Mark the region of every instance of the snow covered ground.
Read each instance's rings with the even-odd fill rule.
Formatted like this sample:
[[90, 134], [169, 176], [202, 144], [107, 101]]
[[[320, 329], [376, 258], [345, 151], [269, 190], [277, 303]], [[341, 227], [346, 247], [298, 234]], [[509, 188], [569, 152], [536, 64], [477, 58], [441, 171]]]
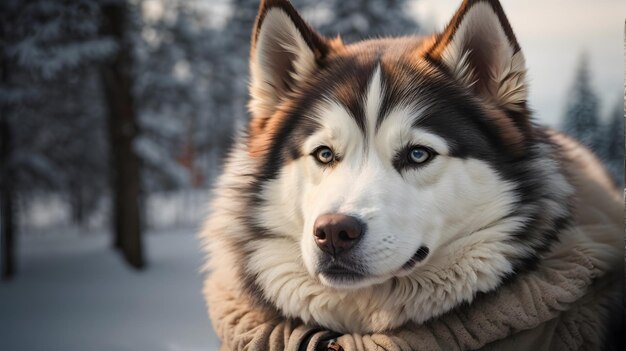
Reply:
[[201, 292], [202, 278], [199, 272], [202, 256], [198, 248], [194, 229], [168, 230], [148, 234], [146, 250], [150, 266], [145, 271], [137, 272], [130, 270], [110, 247], [109, 236], [102, 234], [82, 235], [76, 231], [60, 235], [28, 235], [21, 238], [19, 248], [19, 273], [13, 281], [0, 283], [0, 350], [120, 351], [125, 350], [176, 351], [217, 350], [219, 342], [209, 322]]

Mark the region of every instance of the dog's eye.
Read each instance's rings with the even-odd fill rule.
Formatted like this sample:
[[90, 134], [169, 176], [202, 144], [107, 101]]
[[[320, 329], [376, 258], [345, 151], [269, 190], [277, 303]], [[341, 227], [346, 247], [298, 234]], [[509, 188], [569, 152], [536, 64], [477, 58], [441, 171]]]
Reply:
[[327, 164], [331, 162], [335, 159], [335, 156], [332, 150], [326, 146], [322, 146], [317, 149], [314, 153], [314, 155], [319, 162], [323, 164]]
[[424, 147], [422, 147], [418, 146], [411, 149], [408, 156], [409, 156], [409, 160], [413, 163], [420, 164], [424, 163], [431, 159], [432, 155], [430, 151]]

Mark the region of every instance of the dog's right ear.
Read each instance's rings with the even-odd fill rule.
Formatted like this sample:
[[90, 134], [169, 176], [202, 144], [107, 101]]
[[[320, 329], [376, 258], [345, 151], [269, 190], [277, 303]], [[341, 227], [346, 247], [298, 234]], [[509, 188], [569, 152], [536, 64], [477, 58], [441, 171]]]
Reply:
[[329, 45], [326, 39], [311, 29], [287, 0], [262, 0], [252, 35], [250, 66], [251, 75], [249, 108], [254, 119], [267, 120], [275, 111], [277, 106], [294, 88], [299, 82], [312, 75], [329, 50]]
[[498, 0], [464, 0], [448, 26], [437, 38], [435, 43], [428, 54], [430, 59], [443, 65], [465, 86], [496, 105], [510, 111], [524, 111], [526, 107], [527, 92], [525, 60], [517, 40], [501, 5]]

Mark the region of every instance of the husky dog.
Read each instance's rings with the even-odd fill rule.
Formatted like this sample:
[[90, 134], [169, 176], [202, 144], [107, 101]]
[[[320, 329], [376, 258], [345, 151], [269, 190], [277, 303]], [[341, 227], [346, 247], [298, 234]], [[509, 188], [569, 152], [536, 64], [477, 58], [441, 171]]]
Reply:
[[553, 133], [534, 125], [527, 104], [526, 70], [524, 56], [498, 0], [465, 0], [444, 31], [434, 36], [373, 39], [347, 44], [339, 38], [329, 39], [315, 32], [286, 0], [264, 0], [261, 5], [252, 36], [249, 127], [238, 137], [217, 186], [211, 214], [201, 234], [210, 252], [209, 268], [230, 270], [232, 279], [259, 305], [278, 311], [281, 315], [342, 332], [368, 332], [386, 330], [410, 321], [421, 323], [473, 299], [477, 294], [494, 290], [523, 271], [531, 270], [571, 222], [573, 191], [563, 171]]

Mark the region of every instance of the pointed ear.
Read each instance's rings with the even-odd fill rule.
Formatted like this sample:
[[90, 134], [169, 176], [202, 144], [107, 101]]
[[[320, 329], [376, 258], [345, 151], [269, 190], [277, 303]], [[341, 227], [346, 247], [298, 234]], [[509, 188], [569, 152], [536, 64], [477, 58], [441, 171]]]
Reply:
[[313, 74], [319, 63], [327, 53], [329, 49], [326, 39], [311, 29], [287, 0], [262, 0], [252, 36], [251, 56], [250, 63], [251, 75], [249, 108], [254, 118], [269, 118], [275, 111], [277, 106], [294, 88], [297, 84]]
[[461, 6], [443, 33], [438, 36], [428, 55], [434, 61], [444, 66], [463, 84], [472, 89], [480, 96], [502, 108], [517, 112], [526, 110], [527, 91], [525, 79], [526, 71], [524, 58], [514, 34], [501, 6], [497, 0], [464, 0]]

